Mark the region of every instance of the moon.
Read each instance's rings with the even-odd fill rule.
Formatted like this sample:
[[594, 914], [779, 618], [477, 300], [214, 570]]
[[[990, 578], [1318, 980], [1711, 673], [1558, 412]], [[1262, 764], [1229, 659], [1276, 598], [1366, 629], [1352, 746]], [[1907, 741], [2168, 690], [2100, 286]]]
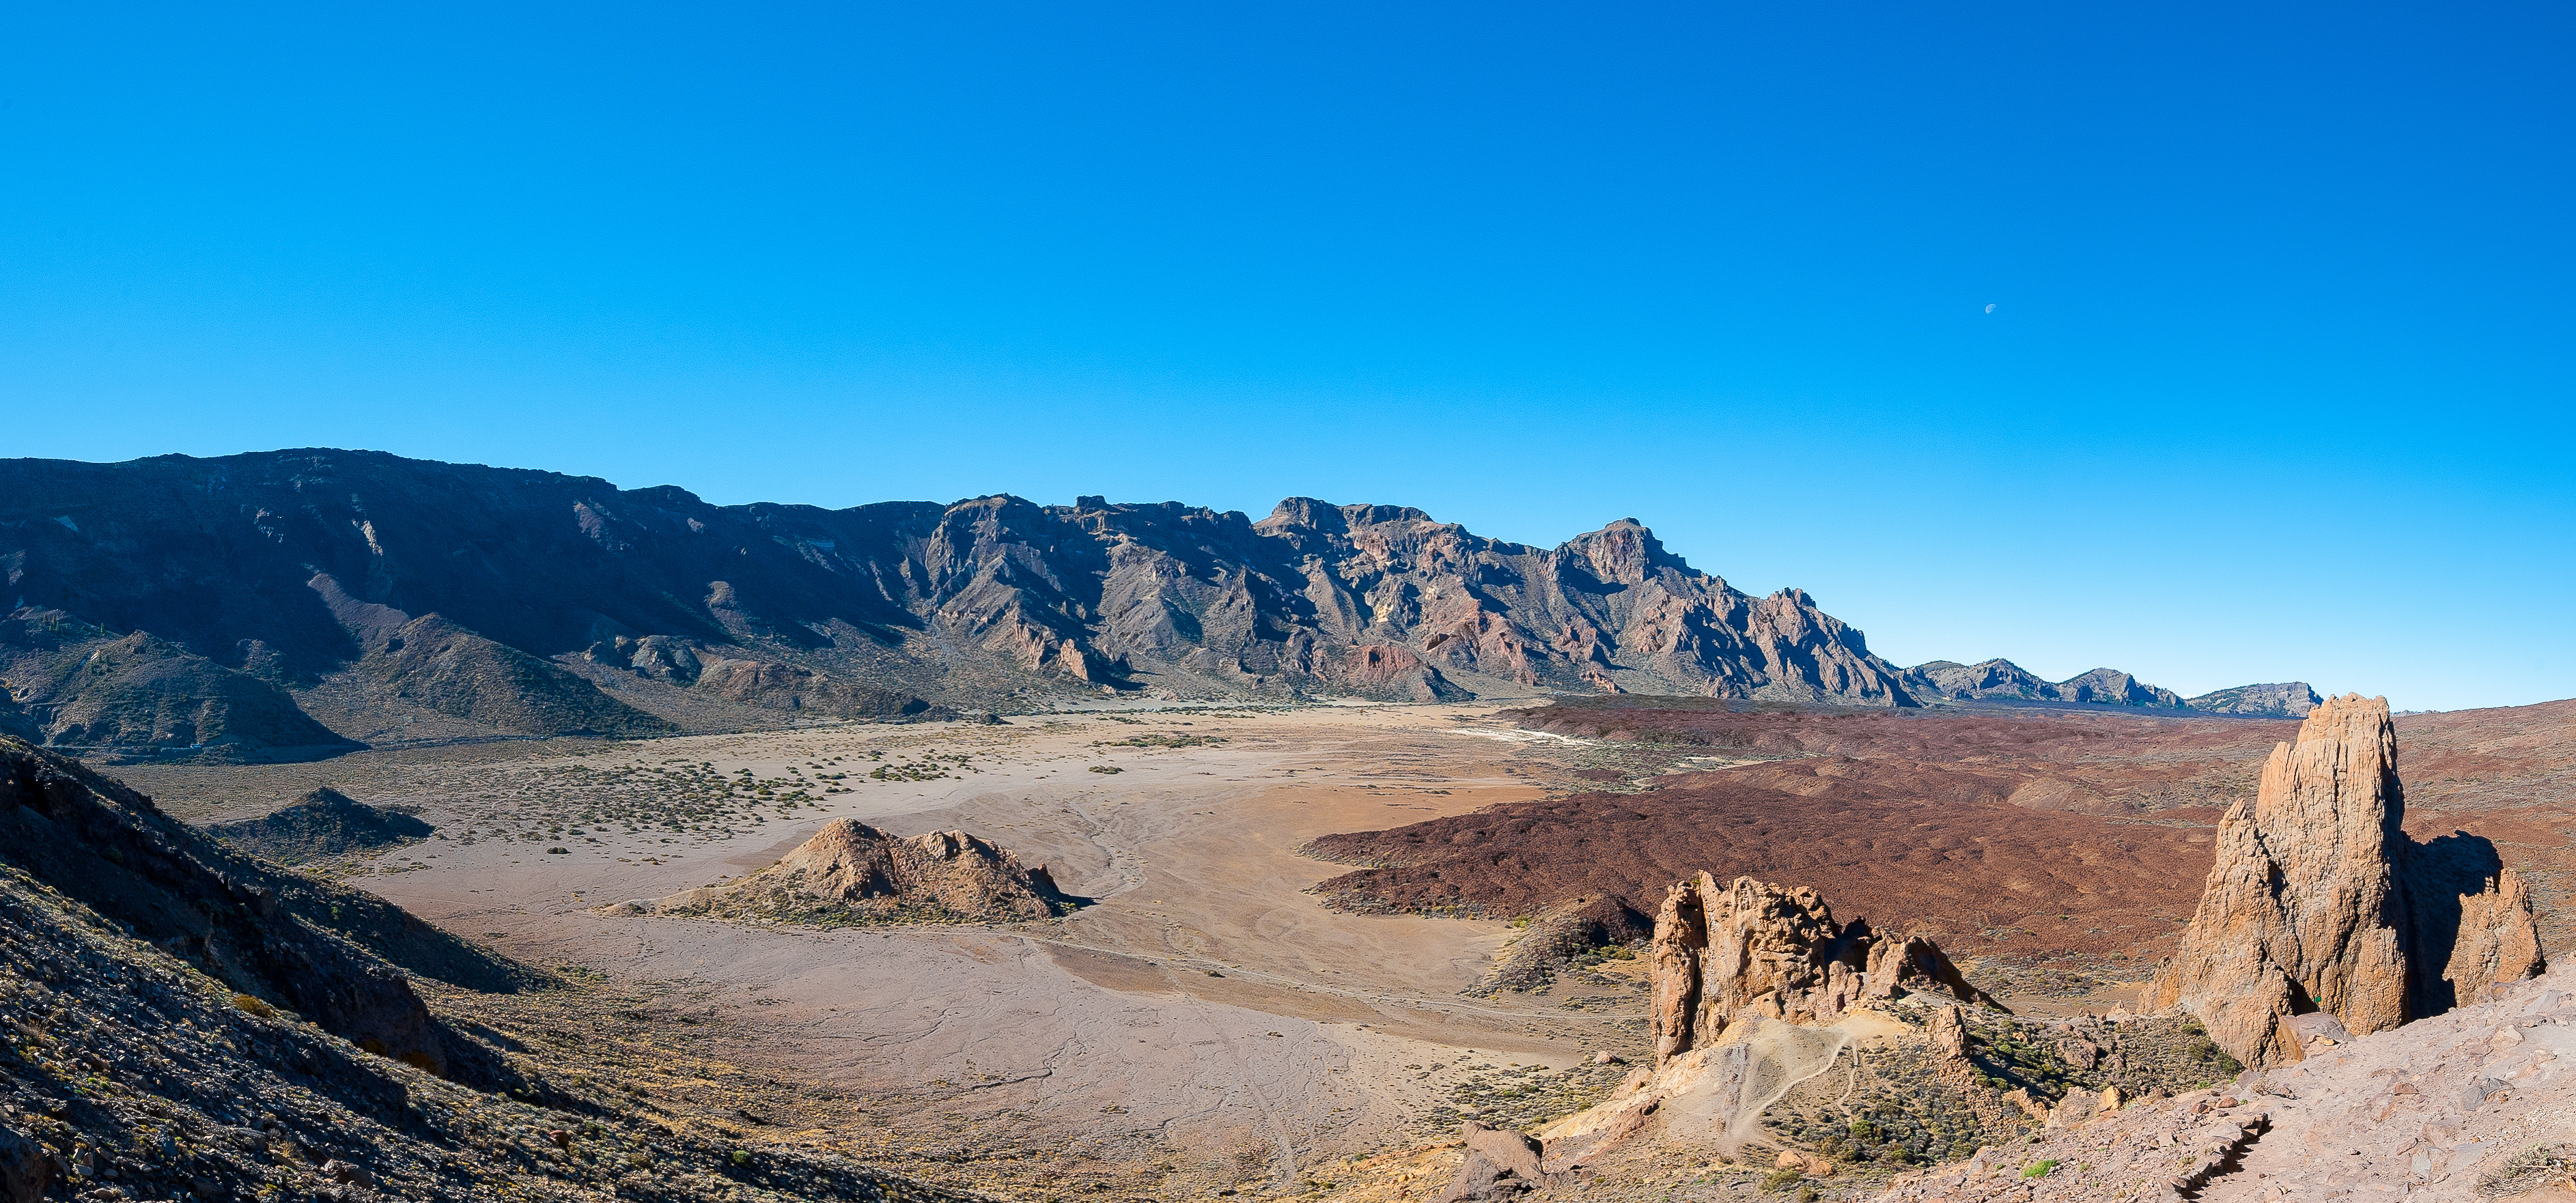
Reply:
[[1996, 311], [1997, 305], [1990, 303], [1984, 307], [1984, 313], [1991, 314]]

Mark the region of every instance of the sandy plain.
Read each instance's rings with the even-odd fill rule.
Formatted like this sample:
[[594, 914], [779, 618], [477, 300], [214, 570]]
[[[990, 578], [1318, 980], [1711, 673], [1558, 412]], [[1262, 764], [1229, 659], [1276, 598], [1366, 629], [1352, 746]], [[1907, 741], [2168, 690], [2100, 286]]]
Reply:
[[[257, 815], [321, 783], [372, 803], [414, 807], [438, 835], [337, 870], [432, 922], [525, 959], [646, 992], [662, 1015], [727, 1033], [726, 1060], [828, 1089], [822, 1124], [867, 1149], [967, 1144], [1028, 1159], [1042, 1185], [1048, 1164], [1124, 1167], [1155, 1194], [1303, 1189], [1349, 1158], [1455, 1131], [1458, 1117], [1491, 1110], [1495, 1095], [1579, 1104], [1592, 1055], [1643, 1050], [1641, 988], [1570, 987], [1547, 995], [1461, 996], [1512, 933], [1502, 920], [1341, 914], [1303, 891], [1347, 869], [1297, 853], [1313, 837], [1463, 813], [1572, 786], [1583, 742], [1510, 730], [1485, 706], [1355, 706], [1022, 715], [1003, 725], [842, 726], [614, 743], [552, 740], [362, 753], [319, 764], [241, 767], [121, 766], [113, 770], [192, 821]], [[619, 913], [617, 901], [664, 896], [756, 870], [841, 816], [907, 835], [960, 827], [1050, 866], [1064, 889], [1095, 901], [1051, 924], [817, 929]]]

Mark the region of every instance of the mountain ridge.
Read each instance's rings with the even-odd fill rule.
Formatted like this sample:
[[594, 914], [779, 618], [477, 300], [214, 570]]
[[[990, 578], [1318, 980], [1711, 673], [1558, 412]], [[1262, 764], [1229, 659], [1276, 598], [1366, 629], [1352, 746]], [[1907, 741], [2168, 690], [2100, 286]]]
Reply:
[[[0, 461], [0, 677], [18, 714], [58, 747], [245, 760], [310, 758], [373, 743], [570, 733], [615, 737], [784, 725], [820, 718], [916, 719], [1044, 708], [1080, 697], [1446, 699], [1541, 692], [1631, 692], [1881, 707], [1983, 695], [2012, 701], [2027, 673], [1944, 691], [1937, 676], [1891, 664], [1799, 588], [1749, 596], [1673, 554], [1632, 517], [1545, 548], [1484, 537], [1410, 507], [1287, 498], [1263, 519], [1174, 502], [1045, 506], [1005, 494], [943, 504], [894, 500], [837, 510], [766, 502], [717, 507], [674, 485], [624, 490], [598, 479], [320, 448], [201, 458], [169, 456], [110, 464], [39, 460]], [[2061, 700], [2173, 706], [2181, 699], [2108, 669]], [[101, 655], [122, 639], [122, 672], [100, 672]], [[2027, 700], [2061, 699], [2032, 677]]]

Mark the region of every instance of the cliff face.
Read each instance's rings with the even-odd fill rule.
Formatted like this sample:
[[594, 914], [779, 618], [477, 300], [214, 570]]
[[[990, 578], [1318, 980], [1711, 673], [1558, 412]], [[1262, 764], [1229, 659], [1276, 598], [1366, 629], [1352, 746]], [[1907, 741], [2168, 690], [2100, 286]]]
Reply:
[[755, 725], [809, 715], [901, 717], [1020, 705], [1053, 695], [1154, 690], [1185, 696], [1357, 695], [1414, 701], [1544, 686], [1889, 706], [1913, 701], [1897, 670], [1799, 590], [1752, 598], [1681, 562], [1631, 519], [1549, 549], [1492, 541], [1408, 508], [1289, 499], [1265, 520], [1174, 503], [1048, 507], [1005, 496], [942, 505], [901, 501], [839, 510], [777, 505], [712, 506], [676, 487], [621, 490], [601, 480], [328, 449], [106, 464], [19, 460], [0, 469], [0, 671], [16, 708], [56, 746], [260, 759], [327, 754], [348, 741], [493, 733], [634, 735]]
[[2526, 890], [2485, 841], [2462, 835], [2417, 845], [2401, 831], [2404, 804], [2393, 726], [2384, 700], [2349, 695], [2327, 700], [2308, 715], [2295, 742], [2278, 745], [2266, 763], [2255, 799], [2232, 806], [2221, 820], [2215, 863], [2180, 949], [2157, 979], [2155, 1006], [2181, 1005], [2205, 1021], [2214, 1040], [2243, 1062], [2257, 1066], [2299, 1060], [2305, 1051], [2290, 1019], [2316, 1011], [2331, 1015], [2353, 1034], [2367, 1035], [2443, 1010], [2540, 971], [2538, 939]]
[[2244, 685], [2185, 699], [2186, 708], [2212, 713], [2270, 717], [2303, 717], [2323, 702], [2313, 688], [2303, 681]]

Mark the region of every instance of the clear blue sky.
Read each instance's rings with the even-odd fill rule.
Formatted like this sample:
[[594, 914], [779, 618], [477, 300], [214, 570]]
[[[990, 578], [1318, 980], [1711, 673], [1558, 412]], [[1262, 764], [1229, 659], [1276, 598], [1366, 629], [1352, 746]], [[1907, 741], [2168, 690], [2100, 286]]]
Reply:
[[1484, 533], [1542, 544], [1634, 514], [1695, 563], [1755, 592], [1800, 584], [1898, 661], [2004, 655], [2054, 677], [2108, 663], [2186, 692], [2288, 677], [2441, 709], [2576, 696], [2576, 333], [2575, 11], [2561, 5], [1301, 5], [507, 6], [25, 6], [0, 41], [0, 454], [106, 459], [324, 444], [685, 485], [718, 502], [1104, 495], [1264, 511], [1283, 494], [1415, 504]]

